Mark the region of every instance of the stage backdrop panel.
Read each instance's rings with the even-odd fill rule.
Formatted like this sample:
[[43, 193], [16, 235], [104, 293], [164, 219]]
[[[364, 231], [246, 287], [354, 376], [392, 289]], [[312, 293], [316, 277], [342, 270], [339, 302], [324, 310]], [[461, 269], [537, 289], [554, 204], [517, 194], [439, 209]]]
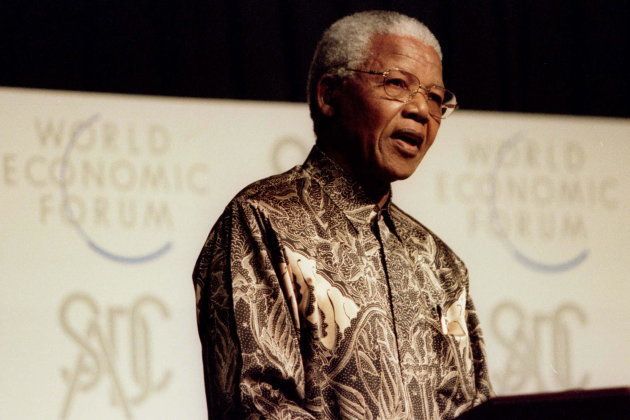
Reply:
[[[191, 272], [207, 233], [231, 197], [248, 183], [302, 162], [314, 140], [306, 105], [182, 99], [10, 89], [0, 89], [1, 280], [0, 285], [0, 418], [181, 418], [200, 419], [206, 416], [199, 342], [197, 336]], [[445, 121], [433, 148], [413, 178], [395, 185], [394, 200], [439, 235], [466, 261], [470, 271], [471, 287], [486, 336], [492, 379], [500, 395], [629, 384], [628, 344], [630, 340], [627, 273], [630, 196], [630, 120], [487, 113], [459, 111]]]

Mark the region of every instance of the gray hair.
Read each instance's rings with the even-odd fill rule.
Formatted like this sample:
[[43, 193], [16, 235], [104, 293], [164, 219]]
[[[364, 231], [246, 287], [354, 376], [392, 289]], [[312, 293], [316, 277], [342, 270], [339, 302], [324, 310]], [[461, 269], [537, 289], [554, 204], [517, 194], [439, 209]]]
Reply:
[[312, 120], [317, 135], [321, 117], [317, 102], [317, 84], [323, 75], [330, 74], [340, 77], [347, 77], [350, 73], [344, 67], [351, 65], [360, 65], [368, 59], [370, 42], [375, 34], [389, 34], [413, 37], [430, 47], [434, 48], [441, 60], [442, 54], [439, 43], [434, 35], [424, 24], [413, 18], [396, 12], [376, 10], [356, 13], [345, 17], [335, 22], [326, 30], [318, 44], [312, 60], [309, 72], [307, 86], [307, 96]]

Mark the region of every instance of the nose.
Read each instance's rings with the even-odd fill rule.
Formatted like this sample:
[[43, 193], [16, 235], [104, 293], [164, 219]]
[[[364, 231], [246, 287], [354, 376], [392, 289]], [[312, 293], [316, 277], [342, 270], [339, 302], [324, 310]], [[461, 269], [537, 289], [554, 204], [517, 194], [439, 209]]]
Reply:
[[424, 91], [420, 88], [409, 95], [409, 99], [403, 104], [402, 113], [403, 117], [414, 119], [416, 121], [422, 123], [426, 122], [430, 116], [428, 100]]

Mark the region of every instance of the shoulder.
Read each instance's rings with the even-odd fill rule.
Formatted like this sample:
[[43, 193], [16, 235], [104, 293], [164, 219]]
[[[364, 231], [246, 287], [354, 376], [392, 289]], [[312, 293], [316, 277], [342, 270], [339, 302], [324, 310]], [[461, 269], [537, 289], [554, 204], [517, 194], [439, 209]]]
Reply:
[[257, 202], [274, 201], [286, 194], [297, 190], [297, 186], [300, 181], [305, 176], [301, 166], [298, 165], [283, 173], [267, 177], [254, 182], [248, 185], [238, 192], [232, 200], [240, 203], [249, 202]]
[[205, 277], [209, 266], [219, 266], [228, 260], [227, 253], [235, 246], [242, 250], [247, 249], [254, 242], [268, 242], [286, 230], [288, 226], [295, 224], [294, 220], [299, 219], [298, 215], [304, 213], [300, 208], [299, 200], [296, 199], [306, 176], [299, 165], [286, 172], [262, 179], [252, 183], [245, 187], [232, 198], [214, 224], [204, 244], [195, 269], [194, 277], [200, 279]]
[[283, 231], [291, 227], [297, 226], [308, 222], [310, 213], [313, 209], [313, 197], [317, 196], [318, 185], [301, 166], [296, 166], [290, 170], [280, 174], [261, 179], [248, 185], [235, 195], [226, 207], [222, 218], [230, 220], [234, 223], [238, 221], [245, 221], [249, 224], [257, 224], [278, 231]]
[[300, 165], [295, 167], [283, 173], [264, 178], [254, 182], [248, 185], [235, 195], [227, 207], [250, 208], [255, 209], [264, 213], [273, 212], [282, 208], [295, 207], [295, 204], [299, 202], [298, 197], [304, 193], [307, 177]]

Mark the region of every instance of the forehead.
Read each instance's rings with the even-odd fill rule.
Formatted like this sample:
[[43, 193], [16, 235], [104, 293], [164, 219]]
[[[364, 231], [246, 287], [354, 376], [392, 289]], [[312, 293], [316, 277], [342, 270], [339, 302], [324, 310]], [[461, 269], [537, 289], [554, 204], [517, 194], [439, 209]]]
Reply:
[[442, 65], [438, 54], [435, 49], [410, 36], [403, 36], [391, 34], [378, 34], [371, 38], [369, 46], [369, 53], [366, 65], [373, 70], [385, 70], [389, 68], [396, 67], [403, 69], [415, 74], [419, 79], [425, 83], [430, 82], [434, 84], [441, 84], [442, 80]]

